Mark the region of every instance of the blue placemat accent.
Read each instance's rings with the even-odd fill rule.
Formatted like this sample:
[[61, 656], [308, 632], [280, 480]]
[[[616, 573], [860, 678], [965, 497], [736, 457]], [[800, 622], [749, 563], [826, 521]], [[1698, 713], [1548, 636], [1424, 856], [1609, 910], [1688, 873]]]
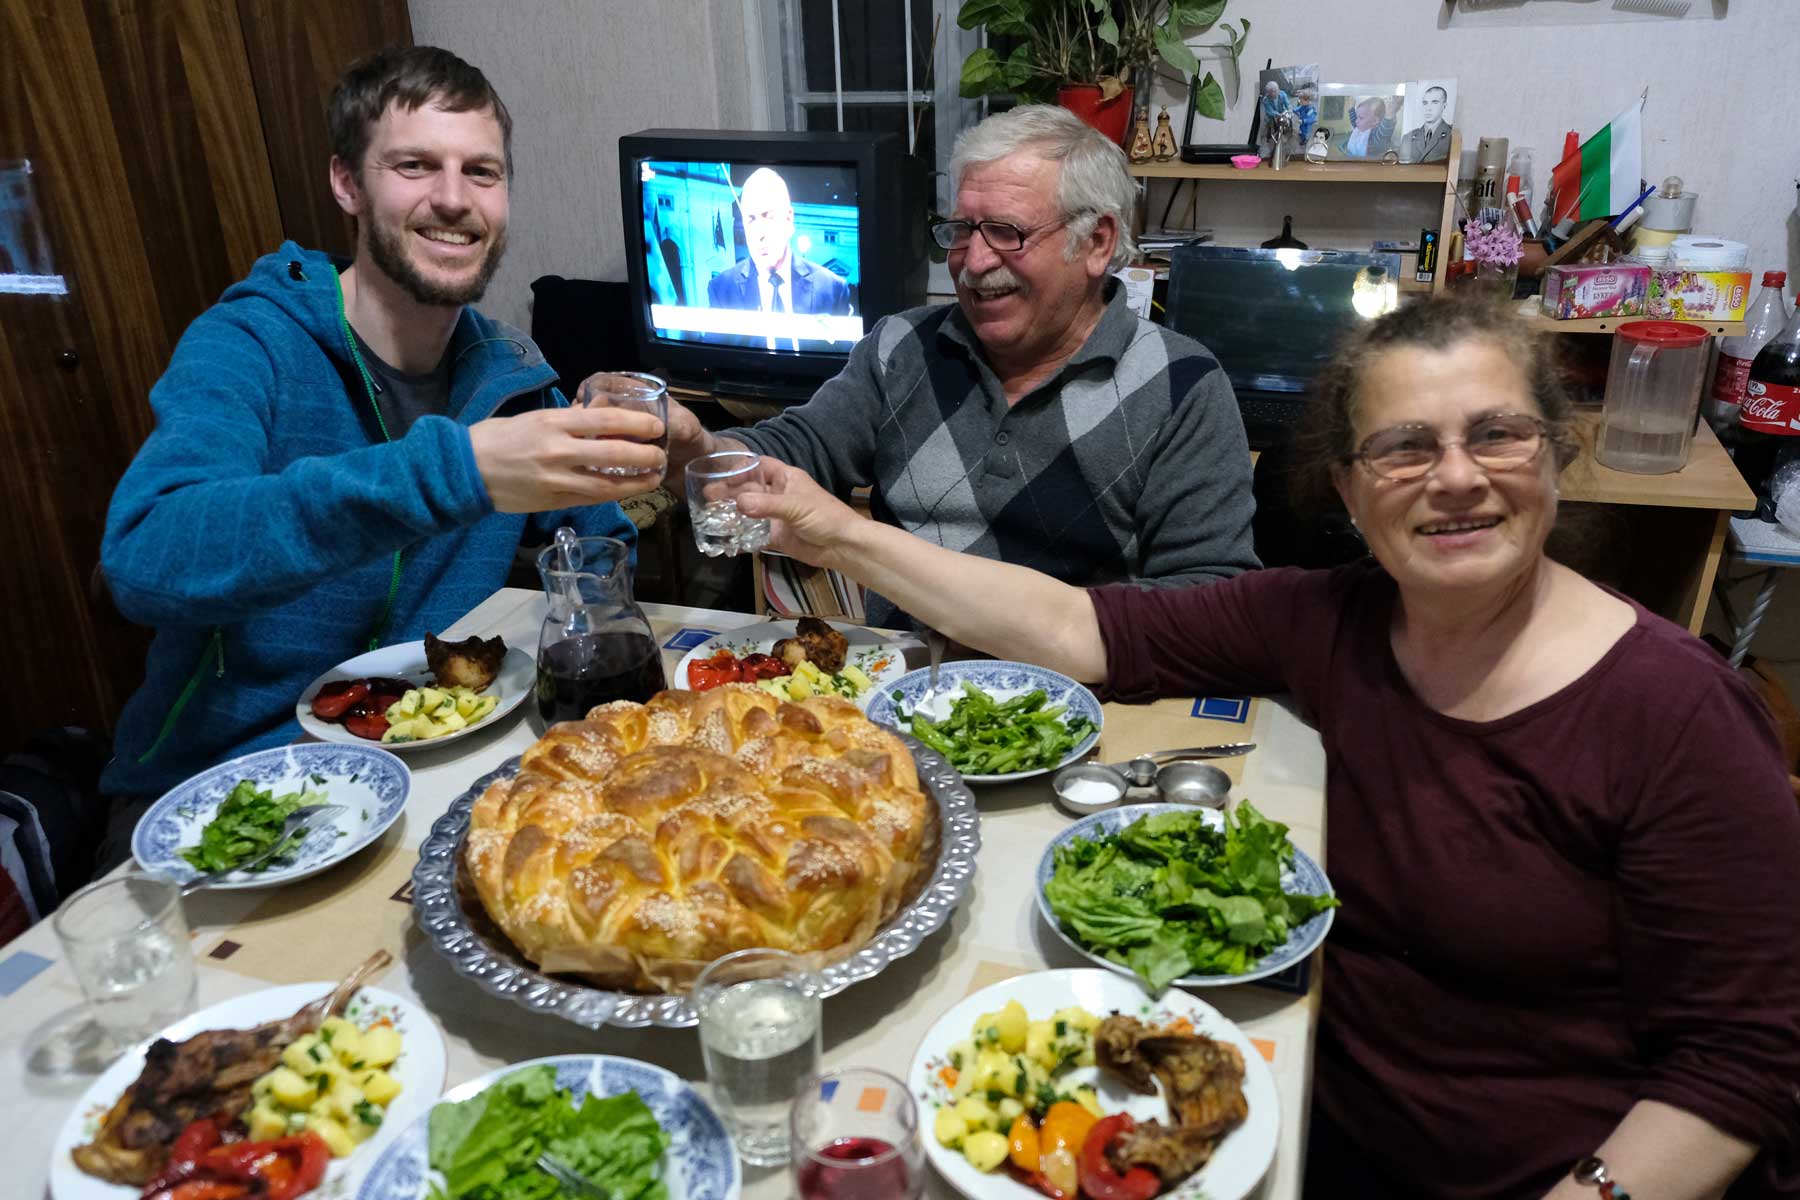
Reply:
[[1193, 717], [1240, 723], [1247, 722], [1251, 702], [1249, 697], [1200, 697], [1195, 700], [1191, 713]]
[[51, 960], [27, 951], [19, 951], [0, 961], [0, 997], [10, 996], [52, 964]]
[[719, 632], [695, 627], [682, 627], [670, 639], [663, 644], [664, 649], [684, 652], [696, 648], [712, 637], [719, 636]]

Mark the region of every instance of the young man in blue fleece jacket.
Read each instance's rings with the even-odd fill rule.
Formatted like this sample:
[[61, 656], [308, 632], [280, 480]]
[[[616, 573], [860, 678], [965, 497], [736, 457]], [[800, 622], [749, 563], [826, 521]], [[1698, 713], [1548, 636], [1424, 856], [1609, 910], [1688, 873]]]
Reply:
[[[144, 684], [123, 710], [103, 789], [115, 798], [114, 840], [148, 799], [210, 764], [296, 737], [295, 702], [313, 677], [353, 654], [442, 630], [503, 585], [519, 545], [546, 542], [559, 524], [632, 542], [635, 530], [614, 501], [661, 481], [660, 423], [646, 413], [567, 407], [539, 350], [524, 334], [473, 311], [506, 245], [511, 123], [505, 107], [480, 71], [440, 48], [387, 50], [351, 66], [330, 100], [331, 189], [357, 223], [357, 253], [348, 267], [287, 242], [188, 328], [150, 398], [158, 424], [111, 497], [102, 566], [119, 609], [155, 630]], [[634, 477], [597, 475], [604, 465], [648, 470]]]

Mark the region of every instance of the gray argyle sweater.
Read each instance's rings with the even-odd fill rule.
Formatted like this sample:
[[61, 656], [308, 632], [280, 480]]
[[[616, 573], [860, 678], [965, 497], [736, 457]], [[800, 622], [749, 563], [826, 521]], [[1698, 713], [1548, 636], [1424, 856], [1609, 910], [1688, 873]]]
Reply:
[[[1251, 460], [1231, 386], [1216, 360], [1198, 342], [1131, 314], [1118, 283], [1109, 279], [1106, 309], [1091, 336], [1057, 375], [1010, 407], [958, 305], [925, 307], [884, 318], [854, 347], [844, 370], [807, 402], [751, 427], [723, 434], [802, 469], [841, 498], [860, 485], [872, 488], [872, 515], [946, 547], [1027, 566], [1078, 586], [1125, 580], [1154, 584], [1207, 583], [1253, 569]], [[870, 595], [866, 615], [876, 625], [903, 619], [889, 602]]]

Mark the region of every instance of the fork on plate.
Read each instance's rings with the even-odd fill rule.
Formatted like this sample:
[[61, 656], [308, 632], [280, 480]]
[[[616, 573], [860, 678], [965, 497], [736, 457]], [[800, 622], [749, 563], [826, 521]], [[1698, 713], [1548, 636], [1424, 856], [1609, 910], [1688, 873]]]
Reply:
[[262, 865], [282, 851], [298, 844], [319, 825], [348, 810], [344, 805], [305, 805], [292, 811], [285, 819], [280, 833], [268, 848], [246, 861], [225, 869], [201, 875], [182, 885], [180, 895], [184, 898], [215, 883], [225, 876], [235, 872], [252, 870]]
[[540, 1152], [535, 1164], [560, 1184], [567, 1191], [577, 1196], [585, 1197], [589, 1200], [614, 1200], [612, 1192], [546, 1152]]

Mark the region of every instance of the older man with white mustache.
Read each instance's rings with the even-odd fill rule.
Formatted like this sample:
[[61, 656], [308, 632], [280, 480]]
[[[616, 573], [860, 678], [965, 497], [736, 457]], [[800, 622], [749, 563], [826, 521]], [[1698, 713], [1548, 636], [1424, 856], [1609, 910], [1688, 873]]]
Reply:
[[[808, 402], [750, 428], [710, 434], [679, 405], [671, 415], [670, 466], [719, 449], [748, 448], [798, 466], [838, 496], [869, 486], [873, 516], [949, 548], [1024, 565], [1078, 586], [1125, 580], [1154, 584], [1212, 582], [1258, 566], [1251, 538], [1251, 466], [1244, 432], [1228, 379], [1214, 358], [1193, 340], [1133, 315], [1113, 272], [1133, 255], [1130, 221], [1136, 190], [1120, 148], [1061, 108], [1026, 105], [989, 118], [959, 136], [950, 165], [958, 186], [954, 217], [934, 226], [934, 237], [948, 252], [958, 303], [916, 309], [881, 320], [854, 349], [844, 370]], [[892, 625], [901, 615], [881, 597], [869, 597], [868, 619]]]

